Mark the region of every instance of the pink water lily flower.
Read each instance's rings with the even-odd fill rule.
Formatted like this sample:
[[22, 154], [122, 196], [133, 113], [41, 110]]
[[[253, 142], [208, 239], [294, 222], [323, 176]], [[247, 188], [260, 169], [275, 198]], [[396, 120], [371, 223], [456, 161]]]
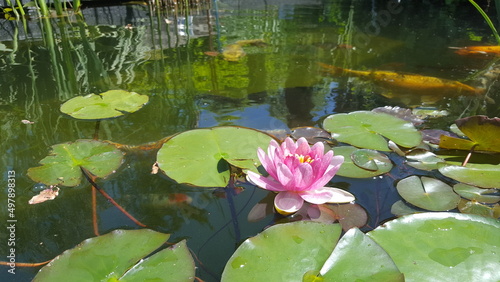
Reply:
[[336, 203], [348, 203], [355, 199], [353, 195], [341, 189], [328, 187], [324, 187], [333, 177], [340, 167], [344, 160], [343, 156], [334, 156], [332, 149], [325, 153], [323, 143], [319, 142], [310, 147], [305, 138], [299, 138], [296, 143], [289, 137], [280, 145], [274, 140], [271, 141], [266, 154], [261, 148], [258, 148], [258, 156], [265, 170], [269, 173], [268, 177], [263, 176], [251, 171], [247, 171], [247, 179], [253, 184], [270, 191], [279, 192], [275, 198], [274, 204], [277, 211], [283, 214], [290, 214], [299, 210], [305, 201], [313, 204]]

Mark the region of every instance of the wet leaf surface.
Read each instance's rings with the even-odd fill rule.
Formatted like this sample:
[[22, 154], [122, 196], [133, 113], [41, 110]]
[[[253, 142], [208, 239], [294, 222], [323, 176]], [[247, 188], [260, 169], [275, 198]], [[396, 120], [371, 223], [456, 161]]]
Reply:
[[447, 211], [456, 208], [461, 197], [453, 191], [452, 187], [437, 179], [426, 177], [411, 176], [401, 180], [397, 184], [397, 189], [402, 198], [413, 205], [425, 209], [433, 211]]

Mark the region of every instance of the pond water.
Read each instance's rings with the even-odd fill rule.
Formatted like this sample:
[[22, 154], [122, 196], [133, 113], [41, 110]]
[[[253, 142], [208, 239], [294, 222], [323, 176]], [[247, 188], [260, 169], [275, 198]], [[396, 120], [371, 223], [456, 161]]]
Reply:
[[[412, 73], [480, 84], [481, 80], [473, 74], [491, 67], [492, 59], [459, 56], [448, 47], [494, 44], [494, 39], [485, 21], [470, 4], [453, 1], [442, 3], [403, 1], [275, 1], [220, 1], [188, 9], [156, 11], [144, 5], [134, 5], [87, 8], [83, 10], [83, 19], [73, 15], [67, 18], [29, 19], [23, 28], [23, 22], [0, 20], [0, 105], [3, 189], [0, 197], [1, 203], [7, 203], [7, 172], [14, 170], [16, 177], [16, 262], [41, 262], [49, 260], [87, 238], [93, 237], [91, 189], [87, 182], [75, 188], [63, 188], [56, 200], [29, 206], [28, 200], [44, 188], [27, 177], [26, 172], [48, 154], [50, 146], [79, 139], [92, 139], [96, 122], [75, 120], [59, 112], [60, 104], [73, 97], [117, 88], [148, 95], [150, 102], [138, 112], [101, 122], [98, 138], [132, 146], [149, 143], [186, 130], [223, 125], [238, 125], [280, 134], [299, 126], [321, 126], [322, 119], [330, 114], [372, 109], [380, 106], [428, 107], [449, 112], [447, 116], [434, 119], [433, 127], [445, 129], [458, 117], [482, 114], [492, 117], [499, 115], [500, 96], [494, 91], [488, 92], [489, 100], [482, 96], [435, 99], [432, 103], [398, 93], [388, 98], [369, 82], [346, 76], [330, 76], [320, 72], [318, 62], [356, 70], [382, 70]], [[224, 192], [178, 184], [165, 177], [151, 174], [151, 167], [156, 159], [156, 152], [131, 148], [122, 166], [115, 174], [99, 182], [103, 189], [135, 217], [152, 229], [171, 234], [170, 242], [186, 239], [189, 247], [197, 257], [197, 276], [206, 281], [218, 281], [225, 264], [239, 243], [274, 222], [272, 214], [257, 222], [248, 222], [247, 217], [253, 206], [267, 195], [266, 191], [243, 183], [244, 191], [232, 197], [237, 217], [232, 216], [231, 206]], [[392, 218], [391, 207], [399, 198], [393, 180], [399, 176], [418, 173], [412, 168], [399, 163], [389, 175], [370, 179], [352, 179], [336, 175], [332, 185], [347, 189], [357, 197], [356, 202], [368, 212], [369, 220], [363, 230], [369, 230]], [[140, 229], [105, 199], [101, 197], [97, 201], [99, 230], [102, 235], [114, 229]], [[39, 268], [17, 268], [15, 278], [1, 266], [0, 281], [30, 281]], [[254, 44], [242, 45], [235, 57], [224, 56], [222, 52], [241, 40], [256, 40]], [[7, 252], [7, 232], [1, 231], [0, 252], [5, 261]], [[169, 194], [187, 194], [190, 203], [169, 201]], [[9, 214], [6, 205], [0, 204], [0, 217], [5, 223]], [[492, 7], [489, 14], [496, 15]]]

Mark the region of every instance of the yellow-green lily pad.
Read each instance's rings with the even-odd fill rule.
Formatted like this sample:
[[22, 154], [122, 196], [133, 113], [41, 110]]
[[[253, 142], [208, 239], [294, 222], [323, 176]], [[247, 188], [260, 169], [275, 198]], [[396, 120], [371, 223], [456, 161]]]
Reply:
[[500, 118], [489, 118], [485, 116], [473, 116], [460, 119], [455, 121], [457, 126], [469, 139], [456, 138], [442, 135], [440, 140], [439, 147], [447, 149], [470, 150], [474, 148], [475, 151], [481, 151], [500, 152]]
[[453, 191], [452, 187], [437, 179], [426, 177], [411, 176], [401, 180], [397, 184], [397, 189], [402, 198], [413, 205], [425, 209], [433, 211], [447, 211], [456, 208], [460, 200], [460, 196]]
[[42, 166], [29, 168], [27, 174], [32, 180], [49, 185], [54, 185], [71, 187], [79, 185], [83, 175], [80, 166], [86, 169], [93, 175], [100, 178], [103, 178], [116, 171], [123, 161], [123, 153], [111, 144], [94, 140], [76, 140], [78, 141], [53, 145], [50, 154], [39, 162]]
[[360, 149], [355, 151], [351, 155], [351, 159], [355, 165], [367, 170], [374, 171], [386, 169], [388, 168], [390, 170], [392, 167], [392, 163], [390, 159], [385, 155], [375, 150], [365, 149]]
[[60, 110], [64, 113], [78, 119], [93, 120], [112, 118], [121, 116], [127, 113], [131, 113], [139, 110], [148, 102], [149, 98], [148, 96], [139, 94], [134, 92], [130, 92], [123, 90], [110, 90], [98, 95], [94, 94], [75, 97], [67, 101], [61, 105]]
[[458, 207], [459, 211], [463, 213], [480, 215], [486, 217], [495, 218], [495, 219], [499, 217], [498, 213], [495, 213], [495, 208], [498, 208], [499, 205], [497, 203], [495, 206], [491, 207], [487, 205], [482, 204], [476, 201], [470, 201], [463, 199], [459, 203]]
[[386, 138], [403, 147], [411, 148], [419, 145], [422, 141], [422, 136], [412, 123], [385, 113], [377, 113], [369, 111], [358, 111], [345, 114], [336, 114], [328, 116], [323, 122], [323, 128], [331, 133], [333, 138], [337, 140], [357, 147], [382, 151], [391, 151], [388, 147]]

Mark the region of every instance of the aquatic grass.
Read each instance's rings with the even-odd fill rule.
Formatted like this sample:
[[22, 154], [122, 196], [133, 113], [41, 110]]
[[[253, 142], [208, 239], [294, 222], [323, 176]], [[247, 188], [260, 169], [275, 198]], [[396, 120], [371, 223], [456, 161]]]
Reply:
[[483, 17], [489, 26], [493, 33], [493, 34], [495, 37], [498, 45], [500, 45], [500, 37], [494, 25], [489, 17], [479, 5], [473, 0], [469, 0], [469, 1], [478, 11]]

